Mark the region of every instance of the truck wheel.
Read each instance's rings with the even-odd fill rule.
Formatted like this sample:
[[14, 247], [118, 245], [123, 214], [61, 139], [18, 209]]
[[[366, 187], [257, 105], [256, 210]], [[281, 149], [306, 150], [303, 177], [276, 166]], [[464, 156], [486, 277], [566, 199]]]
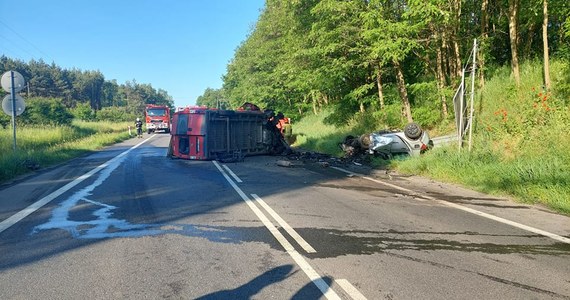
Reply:
[[422, 129], [421, 128], [417, 123], [413, 122], [408, 124], [407, 124], [404, 129], [404, 133], [406, 137], [410, 139], [415, 140], [421, 137], [422, 133]]
[[147, 133], [150, 134], [151, 132], [150, 128], [149, 130], [148, 128]]

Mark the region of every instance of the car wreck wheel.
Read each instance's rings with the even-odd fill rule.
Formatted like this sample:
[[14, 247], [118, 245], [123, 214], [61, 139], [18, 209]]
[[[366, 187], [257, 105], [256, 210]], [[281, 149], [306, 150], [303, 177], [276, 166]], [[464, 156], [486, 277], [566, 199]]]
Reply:
[[419, 138], [422, 134], [422, 130], [420, 126], [416, 123], [413, 122], [406, 125], [404, 129], [404, 133], [407, 138], [414, 140]]
[[370, 148], [370, 146], [372, 142], [370, 136], [371, 135], [366, 134], [365, 135], [361, 135], [358, 139], [358, 141], [360, 144], [362, 148], [366, 149]]

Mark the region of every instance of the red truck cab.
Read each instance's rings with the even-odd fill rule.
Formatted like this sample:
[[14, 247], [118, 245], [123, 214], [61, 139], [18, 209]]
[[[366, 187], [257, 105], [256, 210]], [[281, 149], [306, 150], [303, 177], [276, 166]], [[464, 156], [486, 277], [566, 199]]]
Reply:
[[156, 105], [148, 104], [145, 109], [145, 120], [147, 131], [149, 134], [153, 132], [161, 130], [167, 133], [171, 132], [170, 131], [171, 126], [170, 107], [163, 105]]

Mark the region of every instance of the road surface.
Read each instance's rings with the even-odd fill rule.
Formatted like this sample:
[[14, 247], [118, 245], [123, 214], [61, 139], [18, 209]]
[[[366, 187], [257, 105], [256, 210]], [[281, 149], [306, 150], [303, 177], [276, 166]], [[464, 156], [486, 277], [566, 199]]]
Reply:
[[570, 219], [539, 207], [528, 206], [421, 178], [376, 173], [343, 165], [326, 167], [316, 163], [293, 161], [290, 167], [277, 166], [278, 157], [266, 156], [250, 157], [238, 163], [174, 160], [165, 157], [169, 136], [165, 134], [144, 135], [144, 139], [134, 139], [0, 186], [0, 299], [407, 299], [570, 299]]

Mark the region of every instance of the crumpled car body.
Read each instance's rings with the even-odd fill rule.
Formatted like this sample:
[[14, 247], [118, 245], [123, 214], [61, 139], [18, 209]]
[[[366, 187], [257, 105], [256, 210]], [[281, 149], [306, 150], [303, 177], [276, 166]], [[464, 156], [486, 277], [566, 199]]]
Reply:
[[407, 138], [403, 132], [385, 133], [370, 133], [370, 139], [372, 142], [369, 147], [369, 151], [376, 152], [376, 153], [389, 158], [395, 155], [405, 155], [416, 156], [422, 154], [431, 147], [428, 133], [424, 131], [420, 138], [414, 140]]
[[431, 148], [434, 145], [429, 136], [428, 132], [421, 129], [417, 123], [409, 123], [403, 131], [381, 131], [363, 135], [356, 137], [348, 136], [340, 146], [347, 155], [351, 156], [361, 152], [380, 156], [385, 159], [389, 159], [399, 155], [404, 155], [417, 156]]

